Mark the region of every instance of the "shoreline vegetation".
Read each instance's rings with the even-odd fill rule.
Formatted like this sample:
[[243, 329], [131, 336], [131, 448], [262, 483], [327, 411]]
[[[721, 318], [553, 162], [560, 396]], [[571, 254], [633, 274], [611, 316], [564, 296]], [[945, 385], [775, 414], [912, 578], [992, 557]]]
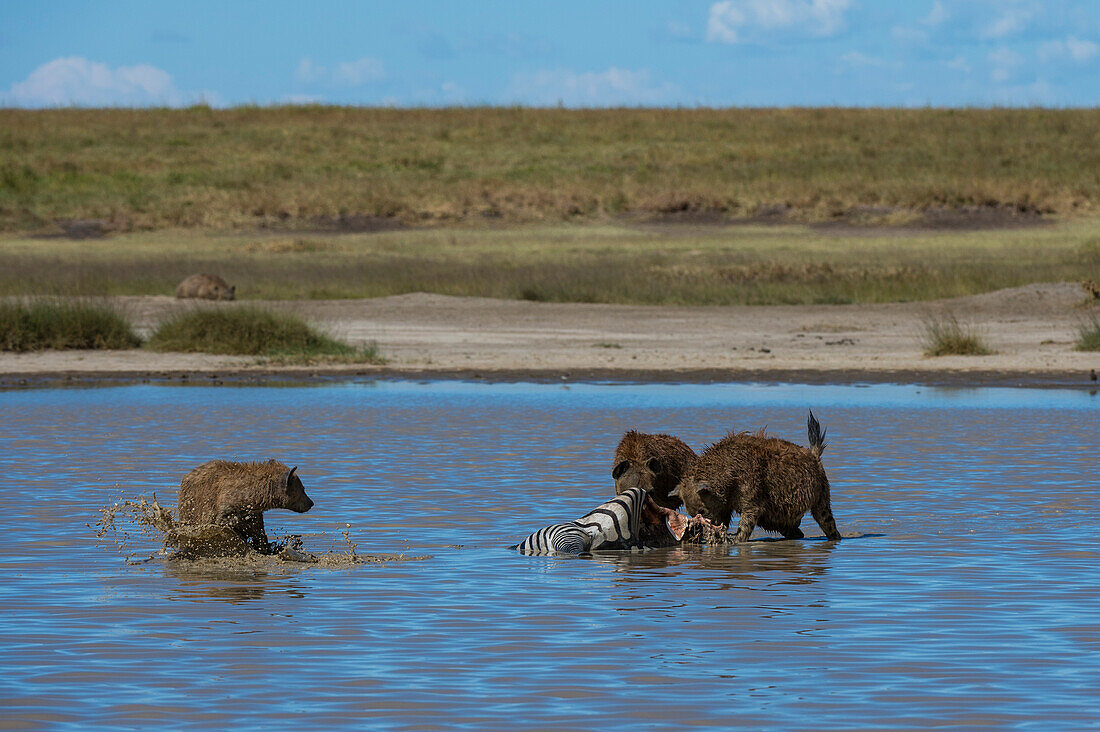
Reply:
[[53, 349], [131, 349], [139, 346], [141, 341], [123, 314], [110, 304], [53, 298], [30, 298], [23, 301], [0, 302], [0, 351], [25, 352]]
[[602, 109], [578, 110], [486, 107], [401, 109], [306, 106], [213, 108], [196, 106], [183, 109], [0, 109], [0, 231], [87, 233], [179, 228], [233, 229], [262, 227], [365, 231], [397, 227], [481, 222], [519, 224], [636, 219], [897, 225], [949, 221], [961, 210], [967, 219], [1026, 220], [1047, 215], [1070, 217], [1100, 213], [1100, 109]]
[[320, 332], [292, 313], [271, 311], [253, 305], [228, 309], [197, 308], [171, 315], [160, 322], [144, 345], [154, 352], [201, 353], [220, 355], [244, 355], [262, 357], [267, 363], [300, 364], [325, 363], [358, 363], [385, 364], [375, 344], [357, 347], [346, 344]]
[[123, 308], [109, 302], [55, 297], [33, 297], [0, 302], [0, 352], [24, 353], [51, 350], [129, 350], [141, 347], [156, 353], [198, 353], [214, 355], [254, 356], [262, 363], [276, 365], [346, 364], [386, 364], [375, 343], [353, 346], [323, 333], [293, 313], [270, 310], [251, 305], [226, 309], [195, 307], [173, 313], [161, 319], [146, 340], [138, 335]]

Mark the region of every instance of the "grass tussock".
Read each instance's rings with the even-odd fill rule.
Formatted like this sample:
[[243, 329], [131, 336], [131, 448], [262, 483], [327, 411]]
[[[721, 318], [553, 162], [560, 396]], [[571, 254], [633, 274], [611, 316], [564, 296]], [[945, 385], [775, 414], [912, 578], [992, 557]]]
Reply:
[[244, 355], [259, 356], [278, 363], [313, 363], [318, 362], [383, 363], [375, 345], [357, 348], [320, 333], [295, 315], [270, 311], [254, 307], [201, 308], [171, 316], [160, 324], [148, 341], [148, 348], [163, 352], [197, 352], [225, 355]]
[[732, 219], [781, 213], [798, 222], [854, 216], [872, 223], [903, 223], [915, 212], [966, 207], [1070, 215], [1097, 210], [1100, 203], [1100, 109], [617, 109], [583, 110], [512, 108], [393, 109], [310, 106], [211, 108], [0, 110], [0, 230], [32, 230], [61, 223], [62, 228], [126, 230], [174, 227], [234, 227], [264, 225], [305, 228], [458, 221], [543, 222], [639, 215], [660, 217], [711, 213]]
[[996, 353], [985, 342], [981, 334], [972, 326], [960, 323], [953, 314], [941, 317], [930, 317], [924, 322], [923, 343], [924, 356], [933, 357], [948, 355], [989, 355]]
[[111, 306], [87, 302], [44, 299], [34, 299], [29, 301], [0, 303], [0, 350], [20, 352], [54, 349], [126, 349], [138, 347], [141, 341], [124, 317]]
[[1100, 320], [1094, 315], [1079, 326], [1076, 349], [1082, 351], [1100, 351]]

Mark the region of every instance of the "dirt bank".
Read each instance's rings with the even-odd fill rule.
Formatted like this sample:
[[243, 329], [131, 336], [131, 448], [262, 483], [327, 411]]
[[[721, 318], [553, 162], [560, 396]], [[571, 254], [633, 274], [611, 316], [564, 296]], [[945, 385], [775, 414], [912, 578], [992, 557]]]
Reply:
[[[863, 381], [1090, 386], [1089, 370], [1100, 369], [1100, 354], [1074, 351], [1077, 329], [1090, 312], [1082, 306], [1085, 294], [1076, 283], [1037, 284], [975, 296], [933, 302], [830, 306], [672, 307], [542, 303], [442, 296], [419, 293], [377, 299], [267, 302], [266, 306], [294, 311], [354, 344], [376, 341], [389, 362], [386, 366], [272, 367], [250, 358], [181, 354], [157, 354], [140, 350], [108, 352], [82, 351], [0, 354], [0, 383], [7, 385], [73, 379], [189, 378], [217, 380], [274, 376], [313, 377], [364, 374], [510, 379], [585, 379], [840, 382]], [[929, 316], [949, 313], [980, 329], [996, 355], [925, 358], [921, 352], [922, 321]], [[164, 297], [113, 297], [145, 332], [167, 313], [196, 305]], [[237, 307], [240, 302], [206, 306]]]

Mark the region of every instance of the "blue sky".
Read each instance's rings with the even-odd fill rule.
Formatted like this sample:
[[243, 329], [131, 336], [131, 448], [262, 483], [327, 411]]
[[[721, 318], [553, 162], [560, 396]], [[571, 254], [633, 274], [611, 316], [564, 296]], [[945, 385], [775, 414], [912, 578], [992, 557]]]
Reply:
[[442, 2], [219, 1], [65, 2], [0, 0], [0, 106], [121, 106], [311, 102], [364, 105], [429, 106], [457, 104], [603, 106], [768, 106], [811, 105], [880, 106], [1100, 106], [1100, 0], [688, 0], [601, 2], [597, 0]]

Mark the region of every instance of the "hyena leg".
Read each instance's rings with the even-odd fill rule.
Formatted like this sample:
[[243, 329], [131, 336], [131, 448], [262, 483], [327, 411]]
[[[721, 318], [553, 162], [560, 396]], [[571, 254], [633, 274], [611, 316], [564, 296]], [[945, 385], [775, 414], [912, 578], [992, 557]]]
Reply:
[[805, 537], [803, 533], [798, 525], [794, 525], [782, 529], [781, 532], [785, 539], [801, 539]]
[[748, 542], [756, 525], [757, 511], [747, 510], [741, 513], [737, 531], [734, 538], [735, 543]]
[[823, 497], [816, 505], [811, 508], [811, 512], [814, 519], [825, 534], [828, 539], [833, 540], [840, 540], [842, 537], [836, 526], [828, 497]]
[[263, 553], [272, 553], [272, 548], [266, 536], [262, 513], [258, 512], [249, 512], [234, 517], [233, 528], [253, 550]]

